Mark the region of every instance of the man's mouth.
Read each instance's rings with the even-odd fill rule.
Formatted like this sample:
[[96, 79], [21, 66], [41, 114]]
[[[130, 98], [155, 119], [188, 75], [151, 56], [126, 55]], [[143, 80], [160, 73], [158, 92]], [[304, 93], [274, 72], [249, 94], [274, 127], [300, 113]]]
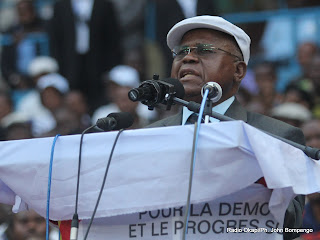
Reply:
[[189, 69], [184, 69], [186, 70], [181, 70], [179, 76], [180, 79], [183, 78], [191, 76], [199, 76], [199, 75], [196, 71]]
[[196, 76], [194, 74], [190, 73], [186, 73], [182, 75], [182, 78], [188, 76]]

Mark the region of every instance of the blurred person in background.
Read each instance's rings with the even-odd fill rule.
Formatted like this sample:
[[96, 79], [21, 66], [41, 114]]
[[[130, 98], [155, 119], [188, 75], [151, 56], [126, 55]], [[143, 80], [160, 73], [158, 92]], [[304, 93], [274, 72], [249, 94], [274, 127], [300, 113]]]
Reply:
[[1, 54], [1, 69], [4, 79], [13, 90], [12, 95], [14, 104], [18, 103], [21, 97], [23, 97], [33, 85], [27, 75], [30, 62], [37, 56], [44, 55], [49, 53], [48, 37], [45, 30], [43, 22], [38, 18], [33, 0], [19, 0], [16, 6], [18, 17], [18, 24], [6, 31], [2, 38], [2, 46], [3, 46]]
[[[28, 115], [32, 122], [33, 132], [36, 137], [41, 136], [45, 133], [50, 131], [56, 127], [55, 112], [64, 105], [64, 98], [65, 94], [69, 91], [68, 81], [63, 77], [59, 74], [55, 73], [51, 73], [42, 76], [38, 79], [37, 84], [37, 91], [38, 91], [41, 104], [41, 108], [37, 109], [37, 113], [33, 112], [35, 114], [32, 116]], [[25, 111], [21, 112], [26, 115]]]
[[[121, 64], [130, 66], [135, 68], [139, 73], [141, 79], [146, 79], [149, 77], [146, 75], [145, 50], [145, 19], [146, 7], [147, 1], [143, 0], [135, 0], [133, 5], [132, 0], [110, 0], [114, 5], [117, 12], [117, 16], [119, 20], [120, 29], [121, 33], [121, 45], [123, 56], [123, 61], [121, 61]], [[108, 72], [111, 69], [107, 69]]]
[[59, 69], [58, 62], [53, 58], [49, 56], [40, 56], [33, 59], [28, 67], [28, 74], [31, 79], [32, 77], [33, 86], [36, 86], [39, 78], [47, 74], [52, 73], [58, 73]]
[[[320, 239], [320, 193], [315, 193], [307, 196], [308, 202], [305, 206], [305, 209], [303, 219], [303, 228], [307, 229], [311, 229], [315, 232], [300, 236], [303, 239], [316, 240]], [[320, 119], [313, 119], [308, 121], [302, 125], [302, 129], [304, 133], [306, 141], [306, 145], [320, 149]]]
[[28, 121], [22, 117], [22, 119], [19, 119], [19, 117], [11, 117], [14, 118], [18, 118], [16, 119], [10, 119], [10, 123], [8, 119], [4, 122], [9, 122], [4, 124], [5, 126], [5, 140], [10, 141], [8, 140], [13, 140], [30, 139], [34, 137], [32, 133], [32, 126], [30, 121]]
[[48, 132], [51, 133], [57, 128], [57, 115], [60, 109], [64, 107], [64, 100], [65, 94], [69, 91], [69, 87], [68, 82], [64, 77], [59, 74], [55, 73], [51, 73], [39, 78], [37, 85], [40, 94], [41, 102], [45, 109], [46, 113], [45, 117], [53, 118], [54, 122], [54, 128], [47, 132], [39, 135], [40, 137], [48, 136], [52, 136], [52, 134], [48, 134]]
[[280, 95], [276, 92], [276, 88], [275, 88], [277, 80], [276, 71], [275, 66], [270, 62], [263, 62], [258, 64], [254, 67], [254, 71], [255, 79], [258, 91], [256, 95], [252, 100], [252, 102], [247, 105], [247, 109], [266, 115], [270, 115], [271, 110], [280, 100]]
[[64, 77], [59, 74], [55, 73], [51, 73], [44, 76], [40, 78], [39, 79], [37, 83], [37, 88], [39, 89], [40, 93], [41, 101], [44, 107], [50, 111], [54, 115], [55, 111], [64, 106], [64, 97], [69, 91], [69, 87], [68, 82]]
[[303, 42], [298, 45], [296, 52], [296, 56], [290, 60], [287, 66], [280, 65], [277, 72], [279, 80], [277, 84], [277, 89], [283, 91], [286, 87], [292, 83], [299, 82], [308, 83], [306, 82], [310, 81], [309, 68], [312, 60], [319, 50], [318, 45], [314, 42], [306, 41], [308, 42]]
[[65, 0], [61, 1], [57, 1], [54, 6], [54, 13], [49, 25], [51, 55], [58, 61], [60, 74], [64, 76], [69, 82], [71, 90], [80, 90], [88, 100], [91, 111], [102, 104], [103, 88], [102, 75], [105, 71], [122, 62], [122, 53], [120, 31], [117, 17], [112, 3], [104, 0]]
[[292, 102], [288, 102], [277, 105], [276, 107], [275, 107], [271, 109], [271, 117], [275, 118], [296, 127], [301, 128], [301, 127], [303, 123], [308, 121], [312, 118], [312, 114], [310, 110], [301, 104], [296, 103]]
[[316, 148], [320, 148], [320, 120], [318, 119], [311, 119], [303, 124], [302, 127], [301, 127], [304, 133], [306, 142], [306, 145]]
[[32, 116], [33, 115], [38, 113], [43, 107], [38, 90], [36, 89], [37, 83], [39, 78], [45, 75], [52, 73], [57, 73], [59, 69], [58, 68], [58, 64], [56, 60], [50, 57], [46, 56], [40, 56], [32, 60], [28, 68], [28, 75], [32, 81], [34, 87], [20, 102], [16, 107], [16, 111], [18, 111], [23, 112]]
[[308, 202], [305, 206], [304, 216], [303, 223], [303, 228], [308, 229], [313, 229], [313, 233], [305, 234], [301, 236], [302, 239], [311, 240], [319, 240], [320, 238], [320, 193], [315, 193], [307, 196]]
[[11, 209], [10, 211], [11, 206], [4, 204], [0, 204], [0, 240], [4, 240], [4, 234], [8, 226], [8, 224], [10, 220], [11, 214], [10, 215]]
[[314, 106], [313, 104], [312, 110], [313, 114], [316, 118], [320, 118], [320, 97], [319, 99], [320, 93], [320, 53], [316, 53], [312, 58], [310, 62], [306, 68], [307, 72], [305, 75], [309, 77], [303, 78], [299, 80], [294, 82], [294, 84], [298, 85], [300, 88], [307, 92], [313, 100]]
[[50, 131], [43, 134], [39, 137], [52, 137], [58, 134], [62, 135], [66, 135], [81, 134], [85, 128], [84, 128], [78, 115], [73, 111], [68, 108], [64, 107], [61, 107], [55, 111], [54, 115], [56, 123], [56, 127]]
[[0, 141], [6, 140], [6, 130], [2, 123], [3, 119], [4, 119], [14, 111], [13, 103], [11, 97], [11, 96], [8, 92], [0, 91]]
[[135, 0], [133, 5], [133, 0], [110, 0], [114, 5], [119, 23], [122, 39], [121, 47], [124, 49], [124, 56], [129, 50], [137, 48], [144, 40], [144, 24], [145, 10], [146, 0]]
[[149, 79], [151, 79], [152, 76], [147, 76], [147, 72], [146, 68], [147, 66], [146, 61], [146, 57], [145, 50], [142, 42], [141, 45], [135, 47], [127, 50], [126, 51], [124, 55], [123, 65], [127, 65], [134, 68], [138, 71], [140, 78], [143, 81]]
[[[315, 104], [312, 110], [315, 117], [319, 118], [320, 116], [320, 97], [319, 99], [320, 93], [320, 54], [318, 54], [313, 57], [309, 68], [310, 72], [309, 74], [310, 78], [309, 85], [310, 83], [310, 91], [313, 92], [314, 102]], [[308, 82], [304, 83], [307, 84], [307, 83]]]
[[292, 80], [294, 81], [303, 80], [304, 78], [308, 78], [311, 76], [308, 76], [308, 69], [310, 65], [312, 60], [317, 53], [319, 53], [319, 49], [318, 45], [314, 42], [303, 42], [298, 46], [297, 55], [298, 66], [297, 67], [300, 72], [299, 76], [296, 80]]
[[[4, 235], [3, 235], [1, 240], [46, 240], [46, 223], [45, 219], [38, 214], [33, 210], [29, 210], [27, 211], [22, 211], [18, 213], [12, 215], [8, 224], [8, 228], [6, 230]], [[50, 240], [58, 238], [57, 234], [55, 230], [50, 229], [50, 233], [49, 238]]]
[[[55, 122], [54, 118], [52, 114], [42, 103], [39, 89], [37, 86], [39, 79], [43, 78], [47, 75], [57, 73], [58, 69], [58, 64], [56, 60], [50, 57], [46, 56], [40, 56], [32, 60], [28, 68], [28, 74], [32, 81], [34, 87], [25, 97], [21, 99], [20, 103], [16, 107], [15, 112], [25, 115], [32, 123], [32, 127], [34, 136], [38, 136], [48, 131], [52, 130], [55, 126]], [[52, 75], [58, 77], [59, 79], [59, 75]]]
[[14, 111], [13, 104], [10, 94], [6, 92], [0, 91], [0, 121], [6, 116], [10, 113]]
[[11, 112], [8, 114], [0, 120], [0, 125], [4, 131], [3, 132], [3, 140], [11, 140], [28, 139], [33, 138], [32, 129], [32, 122], [23, 114], [16, 112]]
[[143, 105], [139, 102], [132, 102], [128, 97], [128, 93], [131, 89], [139, 86], [140, 82], [139, 74], [136, 69], [129, 66], [123, 65], [118, 65], [105, 75], [105, 81], [105, 96], [108, 97], [111, 103], [100, 107], [95, 111], [92, 117], [92, 124], [95, 124], [98, 119], [105, 117], [109, 114], [115, 112], [127, 112], [131, 113], [134, 117], [134, 122], [131, 128], [139, 128], [145, 126], [150, 123], [150, 121], [156, 119], [156, 112], [148, 110], [147, 106]]
[[303, 86], [297, 82], [293, 82], [287, 86], [283, 94], [282, 98], [282, 102], [291, 102], [300, 104], [304, 106], [310, 110], [311, 112], [312, 110], [314, 105], [314, 101], [312, 93], [306, 90], [305, 90]]
[[65, 104], [66, 108], [75, 113], [77, 117], [80, 121], [80, 125], [79, 128], [84, 130], [84, 129], [88, 128], [91, 124], [91, 118], [89, 114], [89, 110], [87, 102], [84, 95], [79, 91], [75, 90], [68, 92], [65, 97]]

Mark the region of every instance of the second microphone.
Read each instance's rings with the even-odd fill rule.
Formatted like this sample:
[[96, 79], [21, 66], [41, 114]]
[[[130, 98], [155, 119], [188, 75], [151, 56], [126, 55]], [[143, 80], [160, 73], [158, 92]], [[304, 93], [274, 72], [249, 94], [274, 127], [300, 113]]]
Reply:
[[166, 94], [172, 94], [176, 97], [183, 98], [185, 93], [183, 86], [178, 79], [168, 78], [163, 80], [149, 80], [142, 82], [138, 88], [131, 89], [128, 93], [128, 96], [131, 101], [140, 101], [144, 104], [148, 106], [154, 106], [159, 103], [163, 103], [165, 99]]

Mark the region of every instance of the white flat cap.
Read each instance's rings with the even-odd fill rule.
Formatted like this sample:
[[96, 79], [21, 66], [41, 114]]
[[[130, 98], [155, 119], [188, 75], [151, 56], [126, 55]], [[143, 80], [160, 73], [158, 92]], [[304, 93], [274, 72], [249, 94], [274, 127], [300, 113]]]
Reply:
[[274, 107], [271, 111], [271, 116], [277, 118], [284, 118], [288, 119], [297, 120], [303, 122], [310, 120], [312, 118], [312, 114], [311, 111], [304, 106], [300, 104], [291, 102], [287, 102]]
[[41, 91], [49, 87], [52, 87], [56, 89], [61, 93], [64, 94], [68, 92], [69, 90], [69, 86], [68, 82], [64, 77], [59, 74], [55, 73], [50, 73], [52, 74], [43, 75], [45, 76], [40, 77], [37, 83], [37, 86], [39, 89]]
[[198, 16], [182, 20], [173, 26], [167, 35], [167, 43], [168, 47], [172, 50], [176, 46], [180, 44], [181, 40], [185, 33], [191, 30], [201, 28], [206, 28], [215, 30], [223, 32], [228, 34], [234, 37], [242, 53], [245, 62], [247, 65], [250, 57], [250, 44], [251, 40], [249, 36], [240, 28], [226, 20], [217, 16], [213, 16], [206, 15], [202, 16]]
[[140, 80], [139, 74], [137, 70], [134, 68], [130, 66], [124, 65], [118, 65], [111, 69], [108, 75], [109, 80], [121, 86], [126, 87], [130, 87], [134, 88], [139, 86]]
[[28, 72], [31, 77], [34, 77], [41, 74], [48, 73], [53, 73], [58, 71], [59, 69], [57, 61], [53, 58], [48, 56], [40, 56], [35, 58], [31, 61], [31, 62], [28, 68]]
[[14, 112], [10, 113], [3, 118], [2, 119], [0, 122], [0, 126], [1, 125], [6, 128], [14, 124], [25, 123], [31, 123], [31, 121], [26, 114], [18, 112]]

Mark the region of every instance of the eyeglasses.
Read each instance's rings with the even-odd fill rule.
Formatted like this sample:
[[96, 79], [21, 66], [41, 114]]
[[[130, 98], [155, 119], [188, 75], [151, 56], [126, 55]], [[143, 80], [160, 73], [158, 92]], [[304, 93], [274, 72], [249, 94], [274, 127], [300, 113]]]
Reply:
[[198, 44], [198, 45], [194, 47], [186, 46], [177, 46], [172, 49], [173, 58], [180, 60], [190, 53], [193, 50], [195, 50], [196, 55], [200, 57], [203, 57], [213, 55], [215, 52], [215, 50], [218, 50], [223, 52], [238, 59], [240, 61], [242, 61], [240, 57], [233, 54], [220, 48], [218, 48], [211, 45], [213, 44]]

